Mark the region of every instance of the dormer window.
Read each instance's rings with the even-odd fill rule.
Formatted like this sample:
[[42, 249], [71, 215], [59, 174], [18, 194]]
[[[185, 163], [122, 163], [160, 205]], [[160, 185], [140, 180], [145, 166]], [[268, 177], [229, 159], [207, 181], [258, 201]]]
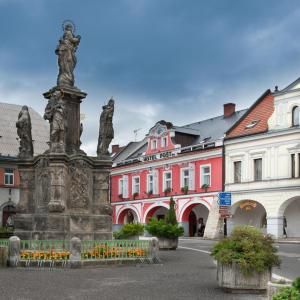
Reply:
[[161, 142], [161, 146], [162, 148], [166, 148], [167, 146], [167, 137], [162, 137]]
[[250, 129], [253, 128], [258, 124], [259, 120], [253, 120], [245, 126], [246, 129]]
[[152, 140], [151, 141], [151, 149], [153, 150], [157, 149], [157, 141], [158, 140], [154, 139]]
[[299, 120], [300, 118], [300, 110], [299, 106], [295, 106], [292, 111], [292, 126], [299, 126], [300, 124]]

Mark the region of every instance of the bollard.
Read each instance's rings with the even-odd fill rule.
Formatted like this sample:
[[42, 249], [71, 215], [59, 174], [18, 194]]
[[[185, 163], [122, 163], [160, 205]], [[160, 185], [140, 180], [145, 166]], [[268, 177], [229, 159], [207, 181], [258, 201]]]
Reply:
[[7, 267], [8, 255], [8, 247], [6, 246], [0, 246], [0, 268], [3, 267]]
[[81, 266], [81, 252], [82, 244], [80, 239], [76, 237], [73, 237], [70, 242], [70, 267], [73, 268], [80, 268]]
[[159, 249], [159, 242], [157, 237], [152, 237], [151, 240], [151, 253], [152, 261], [155, 263], [160, 262], [159, 255], [158, 257]]
[[17, 236], [13, 236], [9, 238], [9, 266], [15, 267], [17, 266], [20, 259], [20, 240]]

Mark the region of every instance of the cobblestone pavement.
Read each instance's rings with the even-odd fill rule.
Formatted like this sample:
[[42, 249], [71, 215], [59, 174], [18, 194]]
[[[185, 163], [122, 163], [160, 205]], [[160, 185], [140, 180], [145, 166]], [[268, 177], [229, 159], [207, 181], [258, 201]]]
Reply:
[[241, 295], [233, 295], [224, 293], [217, 285], [216, 280], [216, 268], [212, 260], [208, 254], [181, 248], [174, 251], [169, 251], [159, 252], [163, 263], [159, 265], [123, 266], [84, 269], [46, 270], [0, 269], [0, 299], [18, 299], [22, 300], [47, 299], [161, 299], [204, 299], [244, 300], [265, 299], [259, 296]]

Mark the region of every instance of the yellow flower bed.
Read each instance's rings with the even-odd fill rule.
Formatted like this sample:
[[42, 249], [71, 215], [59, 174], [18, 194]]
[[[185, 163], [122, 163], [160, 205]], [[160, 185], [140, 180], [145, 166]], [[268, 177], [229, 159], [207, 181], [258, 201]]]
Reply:
[[[146, 250], [140, 248], [136, 248], [128, 249], [121, 247], [112, 247], [105, 245], [100, 245], [92, 249], [85, 251], [81, 253], [81, 259], [96, 259], [119, 258], [137, 258], [146, 256]], [[20, 250], [20, 258], [23, 260], [68, 260], [70, 256], [70, 251], [48, 250], [50, 251], [44, 250]]]
[[21, 250], [20, 253], [20, 257], [21, 259], [30, 260], [68, 260], [70, 256], [70, 252], [68, 251], [61, 251], [51, 250], [47, 251], [43, 250], [38, 251], [36, 250]]
[[100, 245], [90, 250], [84, 251], [81, 255], [82, 259], [93, 259], [120, 258], [145, 257], [146, 255], [146, 250], [140, 248], [136, 248], [128, 249], [121, 247], [110, 247], [106, 245]]

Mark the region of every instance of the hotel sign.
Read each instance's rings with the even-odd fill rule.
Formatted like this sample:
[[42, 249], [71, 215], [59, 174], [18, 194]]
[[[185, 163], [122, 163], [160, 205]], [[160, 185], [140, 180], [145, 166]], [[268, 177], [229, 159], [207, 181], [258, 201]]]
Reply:
[[167, 152], [163, 152], [155, 154], [145, 156], [141, 157], [141, 161], [146, 162], [154, 161], [166, 158], [170, 158], [178, 155], [178, 151], [165, 151]]

